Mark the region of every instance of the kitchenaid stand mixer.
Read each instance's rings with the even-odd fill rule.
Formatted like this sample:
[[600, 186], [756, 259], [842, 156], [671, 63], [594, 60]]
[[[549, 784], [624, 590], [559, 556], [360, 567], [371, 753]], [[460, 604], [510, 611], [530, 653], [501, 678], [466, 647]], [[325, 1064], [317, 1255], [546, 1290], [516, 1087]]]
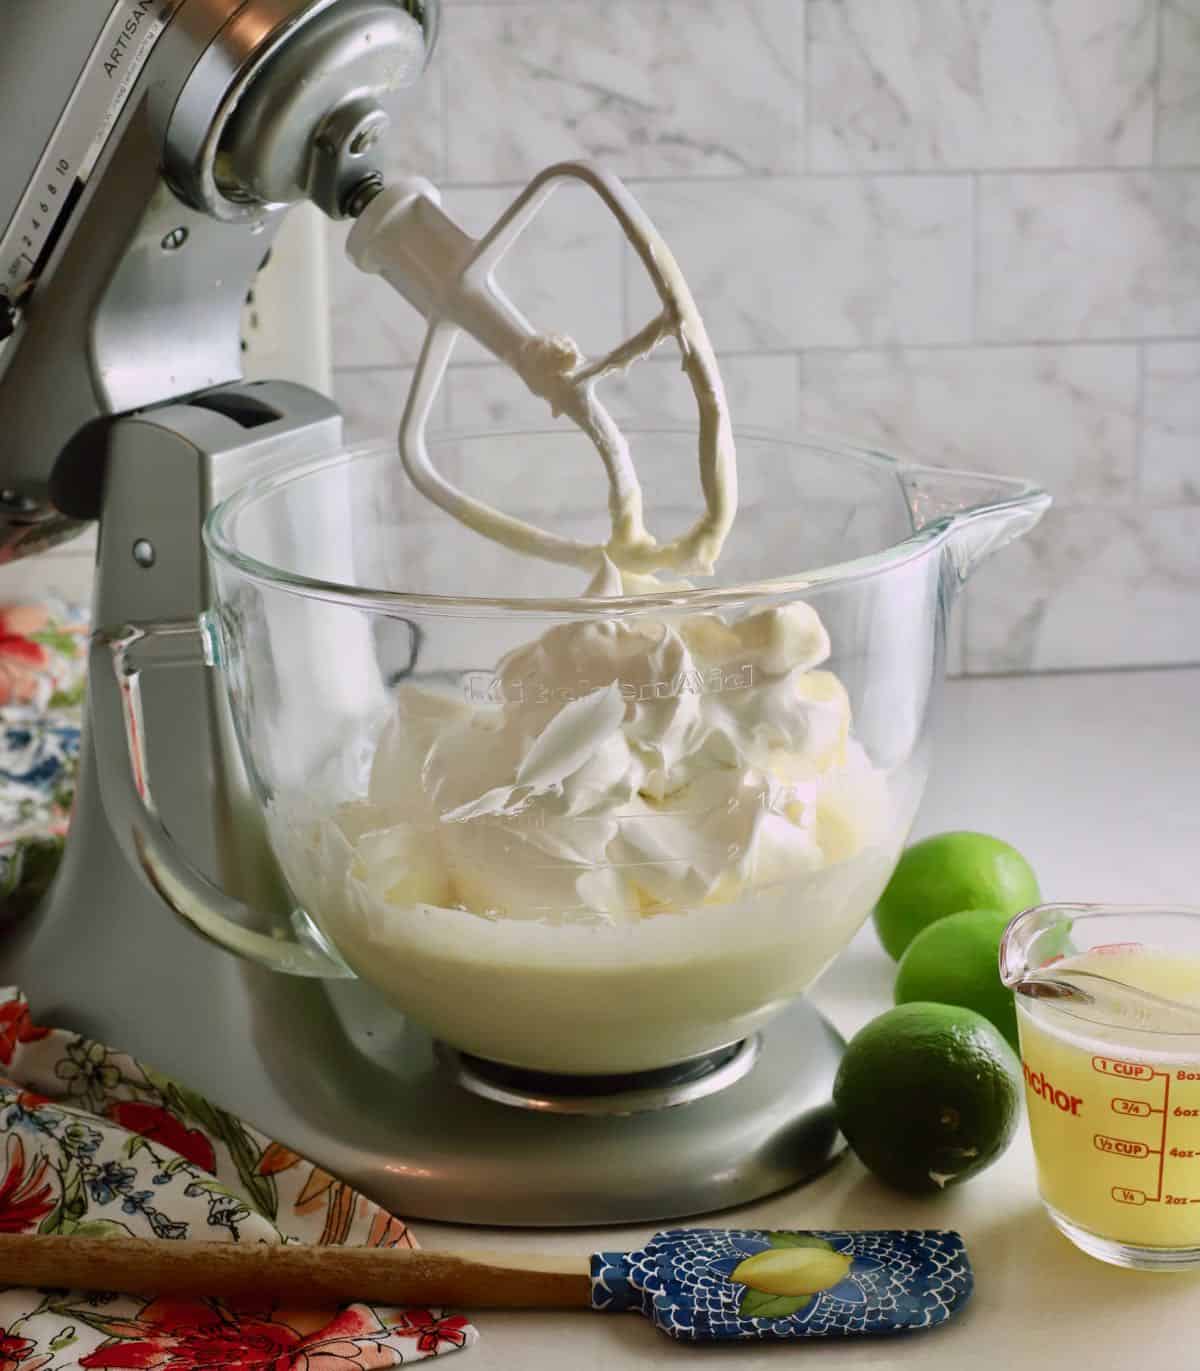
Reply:
[[[0, 205], [11, 216], [0, 245], [7, 339], [0, 360], [0, 519], [5, 559], [33, 551], [100, 519], [95, 624], [194, 619], [211, 600], [199, 529], [210, 506], [253, 476], [339, 448], [341, 419], [327, 399], [283, 382], [240, 384], [238, 321], [245, 292], [287, 205], [310, 198], [334, 218], [367, 211], [382, 189], [369, 152], [385, 120], [376, 97], [418, 77], [434, 35], [433, 7], [399, 0], [123, 0], [112, 6], [52, 6], [9, 0], [0, 73], [21, 138], [7, 139], [0, 163]], [[539, 1078], [446, 1053], [361, 982], [291, 978], [234, 958], [167, 913], [159, 894], [181, 907], [149, 850], [127, 859], [132, 803], [96, 760], [123, 755], [113, 681], [98, 650], [73, 825], [60, 874], [42, 908], [2, 934], [0, 976], [26, 992], [37, 1017], [123, 1047], [187, 1083], [402, 1214], [469, 1222], [541, 1224], [626, 1221], [700, 1212], [747, 1201], [820, 1170], [838, 1146], [827, 1097], [840, 1046], [834, 1032], [801, 1000], [762, 1034], [703, 1060], [633, 1078]], [[268, 911], [267, 935], [291, 913], [235, 744], [215, 673], [187, 664], [147, 682], [144, 699], [157, 809], [196, 867], [244, 907]], [[418, 384], [409, 427], [422, 443], [428, 393]], [[664, 336], [661, 319], [634, 341], [632, 357]], [[732, 517], [706, 488], [711, 519]]]

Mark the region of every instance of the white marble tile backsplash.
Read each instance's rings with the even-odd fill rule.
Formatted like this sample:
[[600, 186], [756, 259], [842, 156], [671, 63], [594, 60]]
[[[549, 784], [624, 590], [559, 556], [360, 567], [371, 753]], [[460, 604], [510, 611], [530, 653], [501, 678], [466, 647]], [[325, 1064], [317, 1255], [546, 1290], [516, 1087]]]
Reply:
[[[1038, 530], [985, 567], [957, 619], [951, 664], [978, 673], [1200, 660], [1200, 0], [452, 0], [444, 0], [443, 45], [421, 89], [396, 98], [389, 166], [411, 168], [440, 181], [447, 210], [480, 233], [538, 168], [560, 157], [597, 157], [627, 178], [676, 250], [719, 350], [736, 420], [745, 425], [832, 430], [935, 462], [1032, 477], [1054, 493], [1057, 507]], [[636, 263], [582, 195], [563, 194], [502, 273], [506, 289], [539, 326], [569, 331], [593, 351], [650, 315], [654, 304]], [[336, 389], [354, 435], [393, 434], [424, 326], [389, 290], [334, 262]], [[545, 408], [470, 344], [457, 351], [440, 418], [454, 427], [548, 423]], [[649, 422], [686, 420], [688, 400], [673, 359], [663, 354], [605, 390], [616, 413]], [[539, 499], [554, 505], [554, 474], [540, 473]]]
[[448, 78], [449, 179], [463, 183], [526, 179], [551, 162], [582, 157], [599, 158], [623, 176], [731, 175], [802, 171], [803, 6], [789, 0], [559, 0], [551, 10], [536, 1], [520, 4], [452, 7], [446, 14], [444, 38]]
[[1155, 46], [1155, 0], [975, 0], [914, 0], [908, 4], [872, 0], [809, 0], [809, 145], [812, 170], [871, 169], [875, 170], [1134, 165], [1149, 160], [1153, 135]]
[[1163, 165], [1200, 165], [1200, 0], [1161, 0], [1161, 61], [1156, 136], [1156, 160]]
[[1169, 665], [1200, 662], [1200, 504], [1173, 507], [1064, 507], [1051, 510], [1035, 530], [982, 568], [967, 599], [965, 666], [968, 672], [1088, 669], [1114, 665]]
[[992, 347], [808, 353], [801, 359], [801, 419], [807, 427], [849, 432], [893, 451], [906, 451], [918, 461], [1035, 480], [1063, 504], [1129, 501], [1137, 487], [1138, 411], [1138, 352], [1134, 345]]
[[1200, 169], [1192, 170], [1062, 173], [1058, 175], [986, 174], [978, 178], [977, 329], [981, 338], [999, 340], [1135, 338], [1200, 334]]
[[[970, 292], [964, 289], [971, 263], [971, 186], [963, 178], [880, 176], [859, 178], [785, 178], [739, 181], [675, 180], [634, 185], [640, 198], [670, 244], [704, 312], [707, 327], [718, 350], [792, 349], [817, 346], [857, 347], [883, 343], [966, 342], [970, 336]], [[646, 276], [635, 269], [628, 274], [630, 322], [640, 323], [653, 312], [654, 302]]]
[[1149, 344], [1144, 351], [1144, 421], [1141, 463], [1142, 494], [1157, 502], [1180, 504], [1200, 504], [1200, 342]]

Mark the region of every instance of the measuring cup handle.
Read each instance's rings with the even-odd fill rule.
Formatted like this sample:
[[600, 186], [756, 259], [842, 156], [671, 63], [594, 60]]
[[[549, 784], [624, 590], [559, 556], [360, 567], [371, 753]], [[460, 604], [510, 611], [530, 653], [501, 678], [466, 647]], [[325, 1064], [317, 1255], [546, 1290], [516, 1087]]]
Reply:
[[315, 925], [309, 942], [259, 933], [250, 925], [266, 923], [263, 917], [210, 882], [184, 856], [158, 815], [150, 785], [139, 673], [149, 667], [219, 665], [219, 635], [206, 614], [199, 619], [124, 626], [93, 633], [89, 653], [89, 691], [91, 722], [101, 790], [108, 821], [125, 854], [165, 903], [204, 936], [233, 953], [282, 973], [321, 978], [350, 978], [353, 973], [328, 945], [320, 946]]

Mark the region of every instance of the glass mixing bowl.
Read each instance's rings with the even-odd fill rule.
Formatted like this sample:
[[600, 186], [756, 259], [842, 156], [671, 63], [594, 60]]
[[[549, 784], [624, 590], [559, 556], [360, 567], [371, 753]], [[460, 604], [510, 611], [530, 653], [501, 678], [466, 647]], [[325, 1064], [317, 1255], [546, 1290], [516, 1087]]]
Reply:
[[[586, 597], [582, 572], [522, 557], [465, 529], [413, 490], [392, 449], [347, 451], [255, 481], [214, 510], [205, 529], [215, 603], [200, 625], [141, 626], [111, 634], [138, 794], [136, 858], [165, 899], [212, 939], [284, 972], [364, 977], [404, 1013], [458, 1050], [522, 1068], [566, 1073], [624, 1073], [670, 1065], [743, 1039], [809, 986], [861, 926], [890, 875], [923, 793], [952, 596], [982, 557], [1036, 523], [1049, 499], [1025, 482], [920, 467], [842, 445], [740, 432], [740, 512], [715, 576], [620, 598]], [[137, 684], [140, 667], [194, 653], [197, 639], [224, 676], [236, 738], [272, 851], [296, 903], [287, 934], [255, 932], [246, 911], [191, 870], [161, 826], [150, 798]], [[606, 484], [588, 440], [562, 430], [444, 437], [433, 459], [465, 489], [557, 532], [600, 543], [607, 536]], [[663, 538], [689, 525], [699, 506], [694, 433], [646, 428], [629, 432], [645, 485], [649, 526]]]

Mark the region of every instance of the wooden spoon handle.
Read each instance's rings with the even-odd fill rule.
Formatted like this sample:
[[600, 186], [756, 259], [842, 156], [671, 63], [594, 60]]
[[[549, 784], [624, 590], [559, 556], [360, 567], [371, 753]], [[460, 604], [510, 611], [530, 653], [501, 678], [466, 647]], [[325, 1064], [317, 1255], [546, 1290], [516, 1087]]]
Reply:
[[48, 1287], [181, 1296], [267, 1296], [305, 1304], [367, 1302], [402, 1305], [452, 1305], [468, 1308], [537, 1308], [590, 1307], [589, 1259], [570, 1257], [511, 1258], [479, 1254], [470, 1257], [423, 1250], [225, 1243], [44, 1235], [0, 1235], [0, 1286]]

